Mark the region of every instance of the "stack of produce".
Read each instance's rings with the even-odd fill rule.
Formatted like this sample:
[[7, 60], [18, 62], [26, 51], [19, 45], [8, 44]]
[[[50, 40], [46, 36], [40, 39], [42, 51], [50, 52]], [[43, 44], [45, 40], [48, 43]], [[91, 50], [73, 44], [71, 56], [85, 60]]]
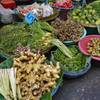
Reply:
[[86, 7], [82, 8], [78, 7], [80, 8], [77, 8], [70, 13], [69, 16], [73, 19], [82, 23], [83, 25], [88, 26], [95, 26], [96, 24], [96, 20], [97, 22], [100, 18], [100, 17], [96, 11], [92, 6], [88, 5]]
[[88, 44], [87, 49], [89, 54], [93, 56], [100, 56], [100, 38], [92, 38]]
[[69, 19], [65, 21], [63, 21], [58, 18], [51, 23], [51, 24], [54, 28], [54, 34], [56, 34], [56, 35], [60, 40], [65, 41], [78, 41], [82, 35], [84, 30], [83, 24], [82, 26], [79, 22], [71, 20], [72, 19]]
[[16, 68], [16, 81], [17, 85], [19, 88], [21, 97], [20, 100], [40, 100], [41, 96], [45, 93], [47, 92], [51, 92], [52, 90], [52, 89], [56, 88], [57, 82], [57, 81], [60, 77], [60, 74], [61, 70], [58, 62], [55, 64], [54, 65], [51, 61], [50, 64], [45, 63], [46, 58], [45, 57], [45, 56], [40, 54], [39, 52], [37, 53], [33, 53], [29, 50], [27, 50], [29, 51], [21, 52], [18, 54], [20, 55], [14, 58], [14, 62], [13, 67]]
[[60, 50], [58, 48], [57, 50], [53, 52], [52, 56], [54, 60], [59, 61], [62, 65], [62, 67], [64, 67], [65, 72], [78, 72], [84, 69], [86, 66], [85, 67], [86, 59], [87, 57], [80, 52], [77, 46], [73, 45], [69, 47], [70, 51], [73, 53], [73, 57], [70, 59], [63, 54], [62, 54]]
[[53, 6], [61, 8], [66, 8], [64, 9], [72, 8], [73, 7], [72, 0], [55, 0], [55, 3], [53, 3]]

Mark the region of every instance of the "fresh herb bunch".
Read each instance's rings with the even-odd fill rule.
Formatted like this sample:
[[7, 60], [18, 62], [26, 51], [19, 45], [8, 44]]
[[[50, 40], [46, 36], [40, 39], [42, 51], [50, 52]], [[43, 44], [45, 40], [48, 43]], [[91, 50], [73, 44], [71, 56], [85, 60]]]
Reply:
[[0, 35], [0, 48], [1, 48], [0, 52], [2, 52], [2, 51], [6, 53], [9, 53], [13, 51], [19, 43], [24, 44], [22, 45], [27, 45], [27, 42], [29, 42], [25, 40], [29, 40], [27, 39], [29, 38], [25, 36], [28, 34], [24, 31], [15, 29], [13, 30], [12, 31], [5, 34]]
[[62, 53], [58, 48], [52, 55], [54, 60], [59, 61], [62, 65], [63, 66], [65, 71], [76, 72], [78, 72], [86, 67], [85, 65], [86, 61], [86, 56], [82, 54], [79, 50], [77, 46], [73, 45], [69, 47], [69, 49], [72, 53], [73, 54], [73, 58], [71, 59], [70, 59], [63, 54]]
[[[52, 31], [52, 26], [51, 26], [46, 22], [38, 22], [40, 21], [33, 23], [34, 24], [30, 26], [28, 25], [23, 24], [21, 25], [15, 24], [17, 25], [7, 25], [0, 29], [0, 52], [8, 53], [13, 52], [14, 48], [15, 50], [18, 44], [20, 44], [24, 45], [24, 46], [28, 45], [32, 48], [36, 49], [39, 48], [43, 50], [44, 51], [48, 49], [51, 45], [49, 45], [50, 41], [49, 43], [49, 39], [53, 38], [53, 37], [52, 33], [49, 34], [47, 33]], [[43, 38], [47, 38], [47, 42], [45, 39]]]

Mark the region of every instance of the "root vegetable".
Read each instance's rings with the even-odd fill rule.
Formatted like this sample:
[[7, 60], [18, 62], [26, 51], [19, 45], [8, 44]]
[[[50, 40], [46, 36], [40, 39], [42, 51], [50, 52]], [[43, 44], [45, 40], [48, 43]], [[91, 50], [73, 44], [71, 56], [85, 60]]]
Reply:
[[19, 87], [21, 91], [22, 100], [40, 100], [41, 95], [47, 91], [49, 91], [54, 87], [56, 86], [56, 82], [59, 77], [60, 71], [59, 63], [58, 62], [55, 66], [52, 62], [50, 64], [46, 64], [46, 62], [44, 65], [45, 59], [46, 59], [44, 55], [40, 55], [39, 53], [33, 53], [29, 51], [25, 51], [27, 52], [22, 52], [18, 57], [14, 58], [14, 65], [12, 65], [16, 68], [17, 84]]

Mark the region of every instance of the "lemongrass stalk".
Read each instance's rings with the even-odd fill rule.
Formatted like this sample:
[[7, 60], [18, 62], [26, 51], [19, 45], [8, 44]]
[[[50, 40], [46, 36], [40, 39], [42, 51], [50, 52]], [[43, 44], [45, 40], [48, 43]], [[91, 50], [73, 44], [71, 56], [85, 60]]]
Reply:
[[0, 69], [0, 94], [7, 100], [11, 100], [9, 96], [8, 97], [8, 93], [5, 89], [5, 84], [2, 83], [4, 83], [4, 79], [5, 75], [3, 78], [4, 73], [4, 69]]
[[2, 90], [4, 89], [0, 87], [0, 94], [7, 100], [12, 100], [6, 93], [6, 91]]
[[7, 96], [5, 92], [2, 80], [2, 69], [0, 69], [0, 93], [3, 97], [4, 95], [5, 100], [7, 97]]
[[67, 47], [67, 46], [64, 45], [61, 41], [57, 39], [53, 39], [52, 41], [52, 45], [53, 44], [59, 48], [63, 54], [69, 57], [70, 58], [72, 58], [73, 54], [72, 53]]
[[5, 90], [7, 95], [9, 95], [10, 91], [9, 79], [7, 71], [7, 69], [2, 69], [2, 81], [4, 89]]
[[7, 70], [8, 72], [9, 77], [11, 86], [12, 91], [14, 99], [15, 100], [17, 100], [16, 91], [16, 85], [15, 72], [14, 68], [9, 69]]
[[7, 99], [7, 95], [3, 87], [2, 80], [0, 76], [0, 93], [3, 97], [4, 96], [5, 99]]
[[17, 92], [18, 100], [22, 100], [22, 98], [20, 90], [19, 85], [17, 85]]

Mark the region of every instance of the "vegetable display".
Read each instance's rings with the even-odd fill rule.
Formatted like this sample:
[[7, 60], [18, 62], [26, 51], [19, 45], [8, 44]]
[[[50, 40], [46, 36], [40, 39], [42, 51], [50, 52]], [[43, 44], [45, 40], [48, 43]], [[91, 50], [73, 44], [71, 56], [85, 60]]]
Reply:
[[89, 54], [93, 56], [100, 56], [100, 38], [92, 38], [88, 44], [87, 49]]
[[67, 21], [63, 21], [57, 18], [57, 19], [51, 22], [51, 24], [54, 28], [54, 33], [60, 40], [65, 41], [75, 41], [75, 42], [79, 40], [83, 33], [84, 27], [83, 29], [83, 24], [82, 26], [79, 22], [71, 20], [72, 19], [65, 20]]
[[[91, 28], [97, 28], [99, 34], [100, 28], [100, 0], [97, 0], [87, 5], [84, 0], [45, 0], [39, 0], [35, 1], [33, 0], [34, 3], [29, 5], [21, 5], [16, 7], [16, 9], [13, 9], [13, 16], [16, 21], [11, 24], [0, 25], [0, 100], [52, 100], [52, 97], [55, 95], [63, 81], [63, 76], [67, 76], [69, 78], [75, 78], [84, 75], [91, 67], [92, 63], [89, 63], [94, 59], [100, 61], [100, 40], [99, 35], [93, 35], [85, 36]], [[26, 19], [33, 20], [35, 15], [36, 18], [31, 25], [27, 23]], [[24, 20], [20, 24], [19, 20], [20, 21]], [[34, 16], [30, 16], [32, 13]]]
[[[65, 55], [69, 57], [70, 58], [71, 58], [71, 54], [67, 47], [57, 39], [55, 39], [53, 32], [52, 34], [53, 27], [48, 24], [47, 22], [43, 22], [37, 21], [38, 22], [34, 22], [31, 26], [27, 25], [29, 26], [23, 24], [23, 25], [20, 26], [16, 25], [15, 28], [12, 24], [13, 28], [9, 25], [10, 26], [6, 26], [4, 27], [0, 30], [1, 32], [0, 39], [1, 44], [0, 45], [1, 50], [0, 51], [1, 53], [14, 54], [14, 51], [19, 44], [23, 45], [24, 46], [28, 46], [32, 49], [36, 49], [34, 50], [38, 49], [42, 51], [43, 52], [45, 52], [53, 46], [55, 45], [56, 46], [64, 53], [65, 53]], [[1, 31], [7, 28], [7, 27], [11, 28], [10, 27], [13, 29], [7, 29], [8, 30], [9, 30], [8, 32], [4, 31], [3, 32]], [[64, 46], [64, 50], [63, 48]]]
[[80, 52], [77, 47], [78, 46], [73, 45], [69, 47], [70, 50], [73, 54], [73, 58], [70, 59], [63, 54], [62, 54], [60, 50], [58, 49], [52, 53], [52, 56], [54, 60], [59, 61], [62, 65], [63, 69], [64, 67], [65, 72], [78, 72], [84, 69], [85, 67], [86, 59], [87, 57]]
[[61, 72], [60, 68], [59, 63], [53, 64], [51, 61], [50, 64], [45, 63], [46, 58], [45, 57], [45, 56], [38, 53], [33, 53], [28, 50], [29, 51], [23, 52], [21, 52], [19, 56], [15, 58], [14, 59], [14, 63], [13, 65], [15, 69], [16, 67], [16, 74], [17, 80], [16, 78], [17, 86], [18, 84], [20, 91], [21, 89], [21, 99], [19, 100], [40, 100], [41, 97], [44, 93], [49, 92], [54, 88], [55, 88], [57, 84], [56, 81], [60, 78], [59, 74], [60, 76], [60, 70]]
[[88, 5], [86, 7], [82, 8], [80, 7], [73, 10], [69, 15], [71, 18], [82, 23], [83, 25], [88, 26], [95, 26], [96, 25], [96, 21], [100, 19], [100, 17], [99, 17], [97, 12], [96, 11], [92, 6]]

